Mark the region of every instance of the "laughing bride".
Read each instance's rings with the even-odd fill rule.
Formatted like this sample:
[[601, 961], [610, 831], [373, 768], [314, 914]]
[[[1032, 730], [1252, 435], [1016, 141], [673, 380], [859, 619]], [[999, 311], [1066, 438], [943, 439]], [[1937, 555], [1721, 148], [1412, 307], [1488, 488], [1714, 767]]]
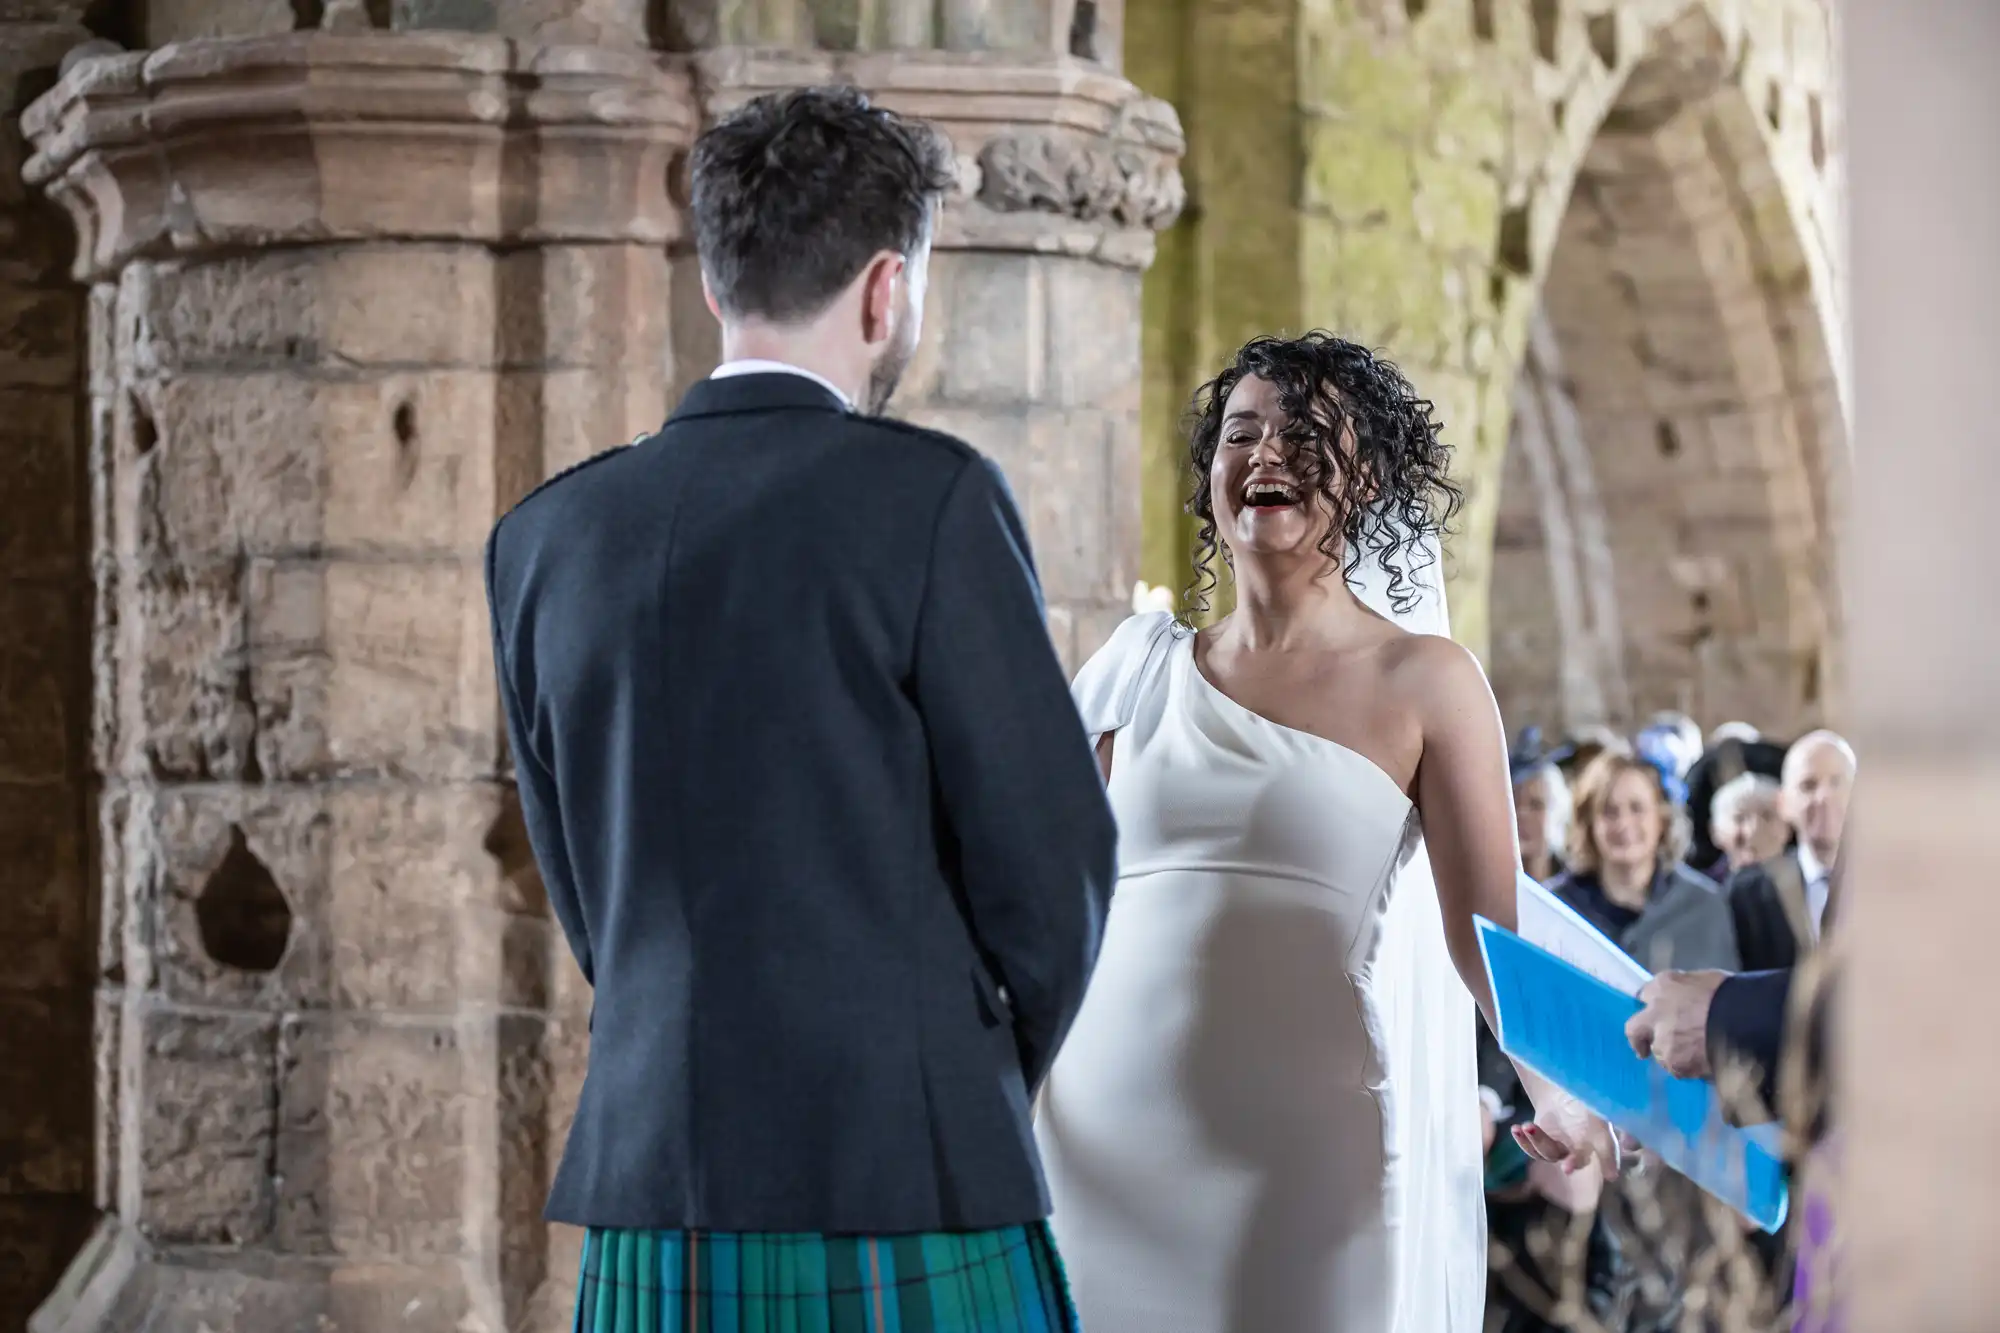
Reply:
[[[1038, 1122], [1059, 1239], [1085, 1328], [1094, 1333], [1475, 1333], [1483, 1318], [1485, 1250], [1479, 1108], [1470, 1003], [1492, 1012], [1472, 917], [1513, 925], [1518, 856], [1504, 735], [1481, 667], [1449, 638], [1438, 568], [1438, 535], [1458, 502], [1431, 410], [1394, 367], [1339, 337], [1252, 340], [1196, 398], [1190, 449], [1206, 585], [1218, 552], [1233, 568], [1237, 609], [1199, 634], [1158, 610], [1126, 621], [1075, 682], [1120, 825], [1120, 872], [1102, 953], [1082, 1010], [1047, 1083]], [[1608, 1130], [1571, 1099], [1524, 1073], [1538, 1114], [1523, 1146], [1544, 1159], [1616, 1166]]]

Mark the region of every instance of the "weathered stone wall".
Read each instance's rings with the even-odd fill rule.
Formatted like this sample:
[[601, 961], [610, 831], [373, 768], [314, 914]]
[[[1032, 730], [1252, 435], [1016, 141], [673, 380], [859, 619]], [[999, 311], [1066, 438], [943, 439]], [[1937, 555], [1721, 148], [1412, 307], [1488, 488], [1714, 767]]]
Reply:
[[[1809, 251], [1788, 213], [1750, 102], [1728, 77], [1730, 54], [1720, 32], [1698, 11], [1659, 33], [1589, 146], [1560, 225], [1515, 393], [1511, 451], [1529, 456], [1519, 489], [1502, 485], [1496, 534], [1491, 667], [1513, 721], [1560, 725], [1633, 722], [1660, 708], [1680, 708], [1711, 721], [1745, 717], [1778, 734], [1794, 734], [1821, 719], [1836, 689], [1838, 605], [1832, 578], [1832, 530], [1846, 450], [1837, 358], [1814, 302]], [[1541, 580], [1557, 588], [1556, 616], [1539, 616], [1521, 602]], [[1560, 662], [1563, 688], [1540, 708], [1523, 697]]]
[[[480, 545], [496, 514], [549, 472], [658, 423], [668, 395], [669, 167], [693, 129], [683, 80], [647, 57], [591, 48], [520, 48], [493, 37], [412, 35], [203, 44], [90, 61], [28, 115], [41, 152], [28, 169], [83, 222], [75, 267], [90, 291], [91, 534], [97, 585], [93, 767], [101, 775], [103, 965], [96, 1106], [103, 1203], [112, 1216], [48, 1316], [60, 1327], [121, 1327], [156, 1307], [172, 1327], [523, 1327], [555, 1259], [538, 1213], [552, 1154], [580, 1077], [587, 1000], [550, 925], [506, 776], [481, 591]], [[535, 126], [532, 142], [508, 142], [508, 123]]]
[[[672, 196], [697, 122], [758, 91], [842, 79], [945, 126], [959, 150], [961, 183], [939, 237], [926, 344], [899, 407], [989, 449], [1006, 468], [1029, 516], [1060, 650], [1077, 661], [1122, 615], [1137, 566], [1138, 275], [1181, 201], [1175, 116], [1115, 75], [1119, 4], [863, 6], [849, 17], [933, 25], [938, 53], [868, 54], [889, 28], [841, 29], [841, 6], [438, 5], [146, 5], [138, 37], [160, 50], [91, 55], [26, 113], [27, 179], [66, 208], [76, 234], [46, 205], [37, 297], [0, 307], [0, 329], [56, 407], [22, 415], [27, 480], [9, 492], [0, 555], [52, 593], [71, 630], [4, 677], [9, 700], [71, 692], [20, 741], [70, 746], [0, 811], [67, 808], [69, 833], [0, 904], [37, 948], [75, 965], [21, 1002], [72, 1011], [18, 1039], [38, 1100], [27, 1183], [59, 1202], [0, 1199], [7, 1298], [26, 1311], [89, 1226], [93, 1132], [102, 1223], [36, 1328], [564, 1328], [580, 1236], [540, 1222], [541, 1201], [586, 1065], [588, 995], [550, 923], [514, 799], [493, 689], [478, 552], [493, 518], [544, 476], [652, 428], [717, 350]], [[724, 22], [799, 25], [842, 51], [652, 53]], [[89, 923], [101, 911], [94, 1064]], [[87, 33], [37, 30], [49, 64]], [[98, 830], [101, 864], [85, 869], [85, 831]]]
[[[85, 294], [67, 275], [75, 237], [61, 212], [29, 191], [20, 177], [23, 142], [11, 113], [0, 125], [0, 946], [6, 957], [0, 965], [0, 1329], [17, 1329], [87, 1235], [94, 1212], [91, 1028], [98, 915], [89, 889], [93, 815], [88, 747], [90, 628], [87, 435], [84, 414]], [[62, 54], [88, 35], [79, 24], [83, 4], [0, 4], [0, 107], [19, 108], [54, 81]]]
[[[1611, 484], [1601, 489], [1606, 526], [1628, 538], [1614, 561], [1631, 708], [1665, 706], [1691, 694], [1702, 707], [1758, 709], [1774, 727], [1816, 714], [1833, 664], [1813, 665], [1837, 630], [1826, 540], [1842, 467], [1841, 128], [1833, 82], [1832, 23], [1823, 0], [1283, 0], [1226, 6], [1186, 0], [1135, 14], [1129, 24], [1133, 75], [1176, 101], [1188, 123], [1191, 206], [1147, 279], [1147, 579], [1182, 586], [1188, 529], [1169, 526], [1185, 494], [1172, 427], [1188, 391], [1247, 333], [1324, 326], [1386, 350], [1438, 406], [1470, 501], [1447, 561], [1455, 632], [1487, 657], [1505, 701], [1526, 720], [1587, 720], [1589, 688], [1566, 705], [1545, 672], [1563, 631], [1529, 594], [1493, 593], [1498, 560], [1513, 579], [1552, 580], [1543, 549], [1521, 554], [1521, 528], [1541, 519], [1532, 491], [1512, 503], [1501, 548], [1502, 482], [1532, 318], [1546, 303], [1558, 347], [1576, 361], [1662, 346], [1656, 364], [1602, 368], [1582, 397], [1582, 446]], [[1666, 475], [1647, 466], [1664, 419], [1690, 446]], [[1710, 351], [1694, 384], [1671, 359], [1690, 346]], [[1698, 492], [1669, 520], [1658, 503], [1663, 485]], [[1719, 682], [1746, 672], [1760, 683], [1731, 695]]]

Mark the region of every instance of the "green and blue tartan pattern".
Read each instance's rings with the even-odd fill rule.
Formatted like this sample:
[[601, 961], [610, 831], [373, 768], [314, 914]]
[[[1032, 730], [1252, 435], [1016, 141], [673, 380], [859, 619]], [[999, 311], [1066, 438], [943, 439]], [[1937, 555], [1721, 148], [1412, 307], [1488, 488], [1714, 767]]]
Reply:
[[584, 1240], [574, 1333], [1081, 1333], [1061, 1263], [1046, 1221], [992, 1231], [873, 1237], [591, 1229]]

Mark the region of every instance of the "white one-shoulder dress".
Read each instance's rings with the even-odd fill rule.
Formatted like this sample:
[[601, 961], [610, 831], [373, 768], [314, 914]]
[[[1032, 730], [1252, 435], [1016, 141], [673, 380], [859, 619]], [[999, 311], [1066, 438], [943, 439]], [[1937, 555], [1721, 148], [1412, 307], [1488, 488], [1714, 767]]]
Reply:
[[1362, 754], [1247, 711], [1207, 681], [1193, 661], [1193, 639], [1158, 613], [1129, 620], [1077, 679], [1076, 694], [1090, 731], [1118, 731], [1109, 793], [1120, 827], [1120, 870], [1100, 958], [1079, 1016], [1045, 1086], [1036, 1126], [1054, 1203], [1053, 1225], [1088, 1333], [1474, 1333], [1482, 1322], [1486, 1246], [1472, 1002], [1451, 964], [1414, 807], [1395, 781]]

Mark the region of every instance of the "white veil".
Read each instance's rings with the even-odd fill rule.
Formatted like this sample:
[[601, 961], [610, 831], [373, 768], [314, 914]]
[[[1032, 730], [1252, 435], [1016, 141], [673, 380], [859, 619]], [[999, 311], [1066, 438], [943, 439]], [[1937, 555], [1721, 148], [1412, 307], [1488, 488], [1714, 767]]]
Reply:
[[[1390, 1216], [1401, 1218], [1396, 1333], [1477, 1330], [1483, 1322], [1486, 1239], [1474, 1005], [1449, 955], [1434, 881], [1418, 823], [1413, 819], [1407, 858], [1396, 876], [1370, 978], [1388, 1056], [1383, 1104], [1391, 1153]], [[1450, 635], [1440, 544], [1427, 533], [1394, 557], [1403, 572], [1400, 611], [1391, 596], [1392, 579], [1379, 550], [1368, 551], [1348, 580], [1360, 600], [1412, 633]], [[1437, 1258], [1445, 1255], [1446, 1280], [1438, 1282]]]

